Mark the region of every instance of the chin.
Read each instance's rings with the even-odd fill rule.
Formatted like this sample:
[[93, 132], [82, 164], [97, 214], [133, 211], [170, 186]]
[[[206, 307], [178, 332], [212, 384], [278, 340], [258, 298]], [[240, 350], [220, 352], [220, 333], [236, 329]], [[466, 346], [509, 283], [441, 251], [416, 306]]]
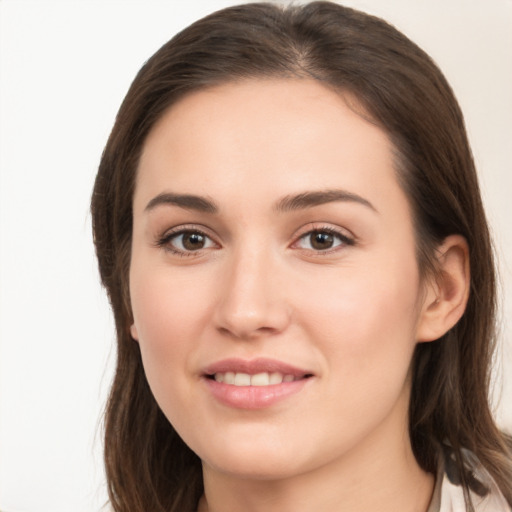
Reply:
[[255, 457], [228, 456], [220, 460], [203, 461], [203, 463], [218, 472], [244, 479], [253, 480], [279, 480], [288, 478], [303, 472], [298, 468], [297, 461], [285, 460], [279, 457], [268, 458], [259, 456]]
[[196, 452], [200, 457], [204, 464], [219, 472], [249, 479], [264, 480], [271, 480], [285, 478], [304, 471], [307, 464], [304, 450], [280, 440], [270, 439], [269, 436], [259, 441], [252, 436], [242, 440], [234, 441], [234, 436], [224, 442], [213, 442], [202, 451], [200, 447]]

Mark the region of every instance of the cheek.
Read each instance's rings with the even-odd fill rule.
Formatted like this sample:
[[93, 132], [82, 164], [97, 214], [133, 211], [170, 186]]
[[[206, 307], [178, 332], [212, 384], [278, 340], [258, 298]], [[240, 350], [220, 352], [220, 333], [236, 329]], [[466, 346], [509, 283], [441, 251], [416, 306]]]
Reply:
[[152, 391], [164, 411], [171, 410], [166, 404], [180, 394], [168, 393], [168, 389], [180, 389], [187, 385], [185, 377], [193, 370], [188, 367], [200, 336], [199, 332], [204, 322], [204, 312], [207, 307], [207, 296], [193, 278], [181, 279], [168, 271], [147, 265], [139, 272], [137, 267], [133, 268], [130, 277], [130, 289], [132, 308], [145, 372]]
[[133, 262], [130, 273], [130, 294], [134, 318], [139, 334], [140, 341], [161, 342], [167, 346], [171, 340], [179, 344], [180, 340], [187, 337], [190, 330], [196, 327], [201, 323], [200, 319], [209, 302], [209, 296], [208, 289], [201, 283], [205, 283], [205, 276], [192, 272], [172, 272], [167, 265], [152, 261], [148, 263], [137, 265], [137, 261]]
[[352, 268], [342, 269], [335, 275], [331, 275], [325, 287], [321, 291], [315, 286], [308, 286], [308, 293], [302, 293], [303, 301], [300, 307], [304, 318], [308, 318], [309, 322], [304, 324], [312, 338], [316, 338], [337, 368], [343, 368], [339, 375], [352, 375], [362, 379], [366, 375], [380, 375], [387, 372], [392, 376], [395, 367], [398, 378], [403, 377], [408, 368], [416, 342], [415, 332], [418, 319], [419, 277], [415, 260], [404, 261], [384, 266], [378, 261], [375, 265], [369, 264], [360, 269]]
[[388, 267], [389, 272], [382, 272], [382, 267], [367, 265], [361, 273], [354, 268], [339, 274], [338, 279], [331, 278], [328, 286], [320, 293], [316, 287], [311, 286], [308, 293], [303, 293], [302, 312], [303, 328], [308, 330], [308, 338], [315, 341], [316, 347], [325, 362], [324, 371], [325, 380], [324, 401], [313, 404], [311, 413], [319, 417], [328, 417], [321, 427], [333, 444], [361, 438], [383, 421], [398, 404], [405, 410], [407, 406], [409, 368], [415, 346], [415, 328], [417, 321], [417, 302], [419, 286], [419, 278], [415, 265], [402, 266], [397, 275], [394, 268]]

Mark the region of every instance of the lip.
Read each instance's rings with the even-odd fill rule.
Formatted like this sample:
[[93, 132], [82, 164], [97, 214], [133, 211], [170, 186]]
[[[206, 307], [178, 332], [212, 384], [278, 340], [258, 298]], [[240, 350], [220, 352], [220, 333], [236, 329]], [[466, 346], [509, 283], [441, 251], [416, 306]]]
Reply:
[[[299, 368], [277, 360], [262, 358], [247, 360], [231, 358], [219, 361], [207, 366], [202, 373], [202, 380], [213, 397], [221, 403], [233, 408], [254, 410], [268, 408], [300, 392], [311, 380], [314, 375], [311, 371]], [[210, 377], [216, 373], [224, 373], [226, 372], [245, 373], [252, 375], [264, 372], [278, 372], [284, 375], [293, 375], [296, 380], [267, 386], [237, 386], [215, 381]]]
[[259, 358], [251, 360], [247, 360], [236, 358], [232, 358], [219, 361], [207, 366], [202, 372], [205, 376], [212, 375], [216, 373], [235, 372], [247, 373], [251, 375], [263, 372], [278, 372], [287, 375], [292, 375], [296, 378], [300, 378], [307, 375], [313, 375], [313, 372], [306, 369], [301, 369], [278, 360], [263, 358]]

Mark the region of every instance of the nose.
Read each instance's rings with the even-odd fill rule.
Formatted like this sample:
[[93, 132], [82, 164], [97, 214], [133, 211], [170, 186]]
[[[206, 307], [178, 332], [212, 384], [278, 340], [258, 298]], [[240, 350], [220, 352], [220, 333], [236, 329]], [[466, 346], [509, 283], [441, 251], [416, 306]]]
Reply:
[[217, 329], [224, 334], [236, 339], [247, 340], [280, 333], [286, 329], [290, 322], [291, 314], [291, 308], [286, 298], [283, 273], [279, 270], [279, 264], [272, 255], [264, 250], [245, 250], [232, 255], [222, 274], [222, 283], [220, 287], [220, 294], [215, 313], [215, 320]]

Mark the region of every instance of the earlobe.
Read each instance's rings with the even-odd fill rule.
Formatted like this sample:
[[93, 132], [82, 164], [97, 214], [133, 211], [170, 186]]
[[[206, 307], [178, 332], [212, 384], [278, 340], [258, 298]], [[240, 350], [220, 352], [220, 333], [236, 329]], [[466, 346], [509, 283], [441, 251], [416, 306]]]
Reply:
[[456, 324], [464, 313], [469, 295], [470, 282], [469, 250], [465, 238], [460, 235], [451, 235], [445, 239], [443, 243], [438, 249], [438, 275], [428, 283], [417, 331], [417, 342], [425, 342], [437, 340]]
[[130, 333], [133, 339], [137, 341], [139, 340], [138, 336], [138, 332], [136, 327], [134, 323], [132, 323], [130, 327]]

